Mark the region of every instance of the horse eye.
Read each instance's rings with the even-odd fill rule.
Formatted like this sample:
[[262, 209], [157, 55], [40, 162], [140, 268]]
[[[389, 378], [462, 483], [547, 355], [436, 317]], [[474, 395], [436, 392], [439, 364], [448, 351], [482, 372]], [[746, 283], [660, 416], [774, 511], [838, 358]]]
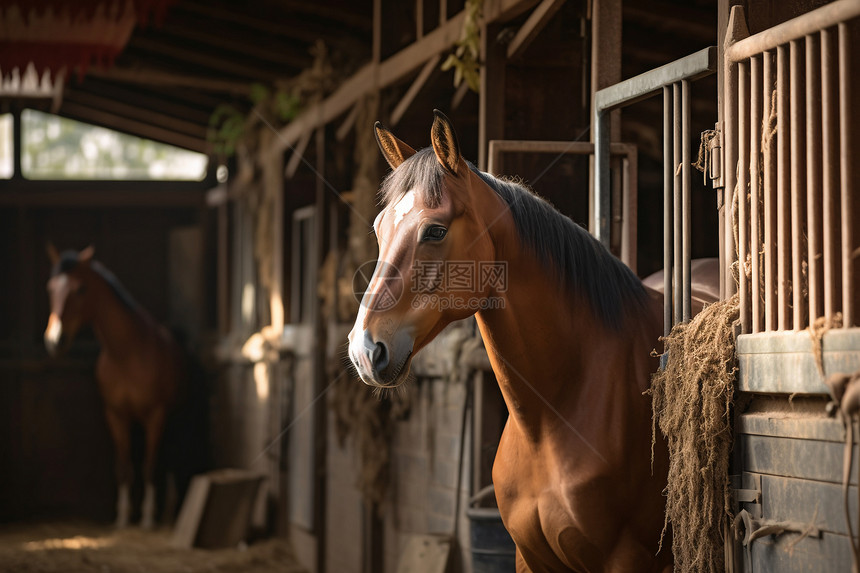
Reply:
[[445, 227], [438, 225], [434, 225], [427, 228], [424, 232], [422, 237], [422, 241], [441, 241], [445, 237], [447, 233], [447, 229]]

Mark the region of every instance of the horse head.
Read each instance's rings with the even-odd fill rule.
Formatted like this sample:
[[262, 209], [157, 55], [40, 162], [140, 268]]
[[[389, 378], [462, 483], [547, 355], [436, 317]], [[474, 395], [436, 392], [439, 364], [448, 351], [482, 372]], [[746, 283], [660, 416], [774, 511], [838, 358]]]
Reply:
[[377, 140], [383, 155], [393, 170], [382, 184], [381, 193], [384, 205], [373, 225], [379, 245], [378, 261], [362, 300], [355, 324], [349, 335], [349, 355], [361, 378], [368, 385], [387, 388], [398, 386], [406, 380], [413, 356], [451, 322], [471, 316], [491, 294], [491, 286], [477, 279], [478, 265], [496, 258], [495, 248], [487, 229], [493, 222], [487, 214], [503, 210], [502, 202], [483, 182], [474, 169], [461, 155], [458, 141], [450, 122], [441, 112], [436, 111], [431, 133], [432, 147], [416, 151], [379, 124], [375, 126]]
[[46, 285], [50, 302], [50, 315], [44, 335], [45, 347], [53, 357], [62, 352], [70, 345], [81, 326], [91, 320], [94, 312], [92, 298], [87, 293], [90, 282], [89, 270], [95, 249], [91, 246], [79, 251], [66, 251], [61, 254], [50, 243], [47, 248], [52, 265], [51, 276]]

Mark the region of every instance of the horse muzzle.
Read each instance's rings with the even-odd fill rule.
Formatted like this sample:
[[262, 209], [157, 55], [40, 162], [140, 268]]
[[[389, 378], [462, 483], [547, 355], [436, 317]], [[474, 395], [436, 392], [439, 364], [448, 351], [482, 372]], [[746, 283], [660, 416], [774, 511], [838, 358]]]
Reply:
[[49, 317], [49, 321], [44, 334], [44, 343], [49, 355], [53, 357], [57, 355], [65, 345], [65, 334], [63, 330], [62, 320], [57, 315], [52, 313]]
[[357, 331], [354, 328], [349, 337], [349, 357], [363, 382], [367, 385], [382, 388], [393, 388], [404, 382], [408, 375], [411, 361], [414, 342], [405, 335], [396, 336], [393, 343], [380, 340], [374, 341], [367, 330]]

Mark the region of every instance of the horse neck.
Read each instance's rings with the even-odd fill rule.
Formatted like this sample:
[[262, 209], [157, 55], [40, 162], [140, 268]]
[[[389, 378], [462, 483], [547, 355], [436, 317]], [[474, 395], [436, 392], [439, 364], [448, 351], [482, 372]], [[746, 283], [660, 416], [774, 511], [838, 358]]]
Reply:
[[92, 326], [103, 350], [111, 354], [119, 354], [140, 338], [142, 317], [136, 309], [131, 308], [120, 299], [104, 278], [94, 272], [95, 276], [93, 294], [96, 298], [93, 308]]
[[530, 441], [537, 443], [544, 434], [546, 424], [567, 425], [572, 420], [601, 420], [597, 423], [581, 423], [579, 429], [590, 444], [603, 444], [607, 438], [604, 431], [609, 419], [626, 425], [630, 408], [636, 409], [635, 422], [647, 421], [650, 410], [642, 411], [642, 393], [648, 386], [650, 373], [655, 366], [649, 352], [657, 343], [658, 330], [653, 325], [652, 309], [639, 316], [628, 317], [621, 331], [612, 330], [596, 316], [586, 298], [559, 285], [555, 276], [517, 244], [505, 249], [499, 260], [508, 260], [507, 292], [501, 294], [503, 307], [478, 312], [477, 319], [489, 356], [512, 421]]

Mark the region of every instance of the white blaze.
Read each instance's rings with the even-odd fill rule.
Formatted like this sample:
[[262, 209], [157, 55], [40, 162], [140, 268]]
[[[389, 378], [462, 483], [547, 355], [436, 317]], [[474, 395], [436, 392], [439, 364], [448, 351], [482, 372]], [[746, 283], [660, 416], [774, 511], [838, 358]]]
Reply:
[[410, 191], [394, 206], [395, 216], [394, 227], [396, 228], [401, 220], [405, 217], [405, 215], [413, 209], [414, 205], [414, 191]]

